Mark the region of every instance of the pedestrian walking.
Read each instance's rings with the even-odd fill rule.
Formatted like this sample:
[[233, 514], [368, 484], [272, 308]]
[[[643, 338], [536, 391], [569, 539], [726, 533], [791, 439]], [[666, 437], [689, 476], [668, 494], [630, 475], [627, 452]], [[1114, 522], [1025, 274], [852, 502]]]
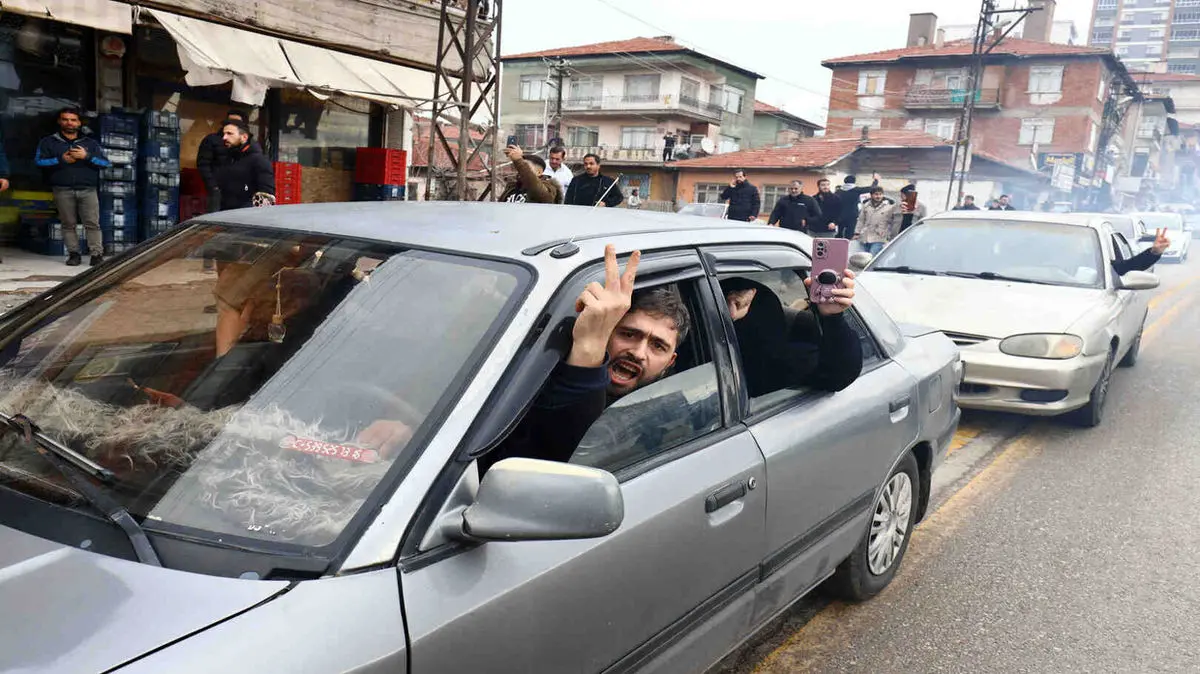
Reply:
[[218, 130], [205, 136], [201, 141], [197, 152], [196, 165], [207, 193], [207, 212], [215, 212], [221, 210], [221, 199], [219, 187], [216, 181], [216, 170], [224, 163], [227, 156], [227, 149], [224, 143], [223, 130], [226, 125], [232, 122], [248, 122], [248, 116], [242, 110], [230, 109]]
[[864, 248], [865, 252], [877, 256], [891, 237], [896, 205], [884, 200], [883, 187], [876, 186], [871, 189], [869, 199], [860, 208], [856, 225], [854, 237]]
[[574, 177], [566, 192], [565, 204], [570, 205], [593, 207], [598, 206], [613, 208], [622, 204], [625, 199], [619, 187], [614, 179], [601, 174], [601, 161], [599, 155], [588, 153], [584, 158], [584, 173]]
[[559, 184], [561, 188], [561, 193], [565, 193], [574, 177], [574, 175], [570, 168], [564, 164], [566, 150], [561, 146], [552, 146], [548, 154], [549, 159], [548, 164], [543, 170], [543, 175], [547, 175], [553, 177]]
[[968, 211], [972, 210], [977, 211], [981, 210], [975, 203], [975, 199], [973, 195], [966, 195], [963, 200], [962, 204], [955, 207], [951, 210], [963, 210]]
[[1010, 195], [1002, 194], [990, 208], [988, 209], [994, 211], [1014, 211], [1018, 209], [1010, 205]]
[[821, 212], [815, 200], [802, 192], [802, 180], [793, 180], [788, 189], [788, 194], [778, 200], [768, 220], [768, 226], [779, 226], [791, 230], [809, 233], [814, 236], [819, 236], [814, 231], [814, 226], [821, 218]]
[[67, 266], [79, 266], [82, 261], [77, 225], [83, 223], [91, 265], [95, 266], [103, 262], [103, 242], [99, 224], [100, 212], [98, 189], [100, 181], [100, 170], [111, 165], [99, 143], [94, 139], [82, 134], [82, 112], [76, 108], [64, 108], [58, 112], [57, 120], [59, 131], [40, 140], [35, 156], [35, 163], [47, 173], [62, 228], [64, 242], [68, 255], [66, 262]]
[[642, 201], [639, 195], [639, 188], [632, 188], [630, 196], [627, 201], [627, 207], [633, 209], [639, 209], [641, 205]]
[[761, 199], [757, 188], [746, 179], [744, 170], [739, 169], [734, 172], [732, 181], [728, 187], [723, 190], [719, 197], [719, 201], [728, 202], [727, 219], [752, 222], [757, 220], [761, 209]]
[[823, 178], [818, 181], [818, 190], [813, 199], [820, 210], [820, 215], [815, 223], [810, 223], [810, 231], [817, 232], [822, 236], [839, 236], [839, 228], [838, 223], [841, 216], [841, 198], [831, 188], [831, 183], [829, 179]]
[[249, 207], [259, 204], [274, 203], [275, 187], [273, 166], [263, 153], [261, 148], [253, 139], [248, 125], [243, 121], [230, 121], [222, 127], [223, 143], [227, 151], [225, 159], [215, 171], [215, 179], [220, 195], [220, 210], [229, 210]]
[[663, 137], [664, 142], [663, 159], [664, 162], [669, 162], [673, 160], [675, 148], [677, 143], [677, 136], [673, 131]]
[[840, 206], [837, 234], [839, 238], [853, 239], [856, 229], [862, 195], [869, 193], [879, 185], [879, 175], [876, 173], [872, 175], [873, 181], [870, 187], [858, 187], [856, 175], [847, 175], [838, 187], [837, 194]]

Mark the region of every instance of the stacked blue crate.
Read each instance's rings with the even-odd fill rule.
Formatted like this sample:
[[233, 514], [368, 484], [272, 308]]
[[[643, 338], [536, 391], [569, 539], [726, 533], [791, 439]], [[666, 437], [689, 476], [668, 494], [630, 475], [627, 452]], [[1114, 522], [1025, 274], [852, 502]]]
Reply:
[[179, 223], [180, 186], [180, 144], [181, 134], [177, 113], [151, 111], [145, 113], [139, 150], [140, 166], [139, 215], [139, 234], [142, 240], [164, 233]]
[[[114, 242], [130, 239], [136, 241], [138, 232], [137, 185], [138, 172], [135, 160], [139, 146], [140, 115], [116, 112], [101, 115], [99, 119], [100, 141], [113, 166], [101, 170], [101, 220], [100, 225], [106, 254], [123, 252], [114, 246]], [[81, 246], [87, 245], [81, 238]]]

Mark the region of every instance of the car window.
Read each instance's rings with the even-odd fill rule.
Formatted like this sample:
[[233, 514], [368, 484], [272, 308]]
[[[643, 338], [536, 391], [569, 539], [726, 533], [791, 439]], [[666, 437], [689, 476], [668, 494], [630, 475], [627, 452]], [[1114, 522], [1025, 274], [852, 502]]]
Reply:
[[1113, 235], [1113, 245], [1119, 260], [1126, 260], [1131, 259], [1134, 255], [1131, 247], [1126, 238], [1122, 233], [1117, 233]]
[[[677, 345], [677, 360], [663, 377], [614, 400], [588, 429], [572, 455], [569, 462], [617, 473], [681, 447], [722, 427], [722, 412], [717, 367], [712, 358], [711, 342], [704, 324], [698, 281], [664, 285], [679, 293], [686, 303], [690, 319], [690, 328], [685, 339]], [[620, 354], [610, 354], [610, 358], [620, 358]]]
[[1127, 238], [1132, 238], [1136, 237], [1135, 226], [1132, 219], [1122, 218], [1113, 218], [1109, 223], [1114, 231], [1115, 232], [1123, 235]]
[[[739, 359], [745, 387], [749, 396], [751, 414], [757, 413], [809, 392], [808, 388], [787, 380], [787, 363], [780, 360], [782, 354], [817, 349], [820, 337], [819, 323], [808, 301], [808, 293], [804, 283], [807, 269], [783, 269], [766, 272], [725, 274], [719, 277], [730, 314], [740, 314], [746, 300], [751, 302], [744, 315], [734, 322]], [[862, 344], [865, 369], [883, 359], [881, 350], [860, 316], [852, 308], [845, 316]]]
[[[179, 232], [139, 252], [84, 287], [38, 307], [47, 317], [14, 329], [0, 358], [0, 412], [27, 415], [47, 434], [116, 473], [117, 481], [102, 488], [149, 527], [185, 528], [191, 536], [216, 542], [232, 537], [318, 548], [334, 542], [395, 463], [405, 463], [438, 421], [459, 380], [478, 363], [499, 322], [514, 312], [521, 280], [528, 277], [519, 267], [350, 239], [290, 232], [206, 225]], [[10, 433], [0, 440], [0, 467], [29, 477], [6, 485], [39, 494], [41, 481], [61, 483], [60, 475]], [[386, 450], [363, 434], [379, 419], [397, 419], [395, 439]], [[204, 259], [216, 260], [215, 271], [204, 270]]]

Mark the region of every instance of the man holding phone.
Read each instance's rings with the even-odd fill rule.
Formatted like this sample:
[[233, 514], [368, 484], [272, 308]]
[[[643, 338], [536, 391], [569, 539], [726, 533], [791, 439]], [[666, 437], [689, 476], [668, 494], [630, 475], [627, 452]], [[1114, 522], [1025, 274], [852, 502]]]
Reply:
[[922, 221], [927, 217], [927, 207], [918, 201], [915, 185], [910, 184], [901, 189], [901, 201], [894, 206], [894, 223], [891, 234], [893, 236]]
[[91, 265], [95, 266], [103, 261], [103, 242], [99, 225], [100, 213], [98, 190], [100, 179], [100, 169], [111, 166], [111, 162], [105, 157], [102, 147], [95, 139], [82, 135], [82, 112], [76, 108], [65, 108], [59, 111], [57, 119], [59, 132], [42, 138], [36, 150], [35, 164], [46, 171], [62, 227], [63, 236], [68, 255], [66, 265], [75, 267], [81, 264], [80, 244], [76, 228], [80, 221], [84, 225]]

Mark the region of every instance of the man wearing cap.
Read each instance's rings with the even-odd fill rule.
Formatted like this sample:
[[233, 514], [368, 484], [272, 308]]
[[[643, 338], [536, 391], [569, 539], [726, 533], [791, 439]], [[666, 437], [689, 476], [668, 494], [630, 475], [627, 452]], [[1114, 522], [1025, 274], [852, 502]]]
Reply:
[[879, 175], [874, 172], [871, 186], [858, 188], [856, 175], [847, 175], [844, 179], [843, 184], [839, 185], [836, 192], [839, 203], [839, 217], [837, 223], [837, 236], [840, 238], [853, 239], [858, 220], [860, 203], [863, 195], [870, 193], [872, 189], [879, 186]]

